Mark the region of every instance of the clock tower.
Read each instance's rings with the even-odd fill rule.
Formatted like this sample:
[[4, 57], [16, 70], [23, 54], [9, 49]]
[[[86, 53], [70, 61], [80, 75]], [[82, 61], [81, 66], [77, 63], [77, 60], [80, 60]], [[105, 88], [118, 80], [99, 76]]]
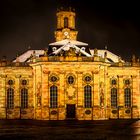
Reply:
[[57, 17], [57, 28], [55, 32], [55, 37], [56, 41], [60, 41], [64, 39], [68, 39], [77, 40], [77, 37], [78, 31], [76, 31], [75, 26], [75, 15], [76, 15], [74, 11], [74, 9], [73, 11], [70, 7], [68, 10], [63, 10], [63, 8], [62, 8], [60, 9], [59, 9], [56, 15]]

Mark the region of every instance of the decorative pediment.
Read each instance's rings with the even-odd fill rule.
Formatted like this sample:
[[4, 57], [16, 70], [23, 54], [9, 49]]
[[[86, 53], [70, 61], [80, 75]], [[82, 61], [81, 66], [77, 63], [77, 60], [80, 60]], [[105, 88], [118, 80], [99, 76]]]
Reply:
[[88, 44], [86, 43], [75, 40], [67, 39], [66, 39], [52, 43], [48, 44], [51, 46], [62, 46], [66, 44], [70, 43], [74, 45], [81, 46], [88, 46]]

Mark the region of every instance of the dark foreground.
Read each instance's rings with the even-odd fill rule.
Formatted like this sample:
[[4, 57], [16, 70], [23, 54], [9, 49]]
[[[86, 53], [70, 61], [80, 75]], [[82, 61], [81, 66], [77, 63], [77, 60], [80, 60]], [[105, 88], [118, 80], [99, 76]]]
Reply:
[[122, 120], [92, 121], [73, 121], [75, 120], [67, 121], [46, 121], [26, 120], [0, 120], [0, 140], [140, 140], [140, 121], [134, 120]]

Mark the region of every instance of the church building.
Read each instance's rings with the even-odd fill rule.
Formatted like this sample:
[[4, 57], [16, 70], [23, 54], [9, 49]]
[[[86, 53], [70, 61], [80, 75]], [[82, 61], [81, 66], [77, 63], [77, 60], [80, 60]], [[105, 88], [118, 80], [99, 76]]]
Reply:
[[67, 10], [62, 10], [62, 9], [56, 12], [57, 22], [56, 31], [54, 31], [55, 41], [49, 44], [47, 49], [43, 50], [28, 50], [13, 61], [7, 61], [4, 57], [0, 62], [0, 119], [25, 119], [48, 120], [65, 120], [69, 119], [86, 120], [97, 120], [120, 119], [136, 119], [140, 118], [140, 62], [133, 55], [132, 62], [126, 62], [118, 56], [106, 49], [100, 49], [94, 48], [86, 43], [77, 40], [78, 31], [76, 30], [75, 21], [76, 15], [75, 11], [71, 9]]

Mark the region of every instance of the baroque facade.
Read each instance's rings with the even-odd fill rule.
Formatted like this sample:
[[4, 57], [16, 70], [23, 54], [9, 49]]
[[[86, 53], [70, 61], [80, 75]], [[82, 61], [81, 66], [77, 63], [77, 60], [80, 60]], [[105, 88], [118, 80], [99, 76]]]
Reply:
[[4, 59], [0, 61], [0, 119], [26, 119], [49, 120], [63, 120], [67, 119], [90, 120], [117, 119], [135, 119], [140, 118], [140, 62], [133, 56], [132, 62], [126, 62], [116, 55], [107, 50], [100, 50], [96, 49], [92, 50], [87, 43], [77, 41], [77, 36], [78, 32], [75, 27], [75, 12], [70, 9], [69, 11], [61, 10], [57, 12], [57, 28], [54, 33], [56, 42], [49, 44], [47, 50], [29, 50], [23, 54], [17, 57], [14, 61], [10, 62]]

